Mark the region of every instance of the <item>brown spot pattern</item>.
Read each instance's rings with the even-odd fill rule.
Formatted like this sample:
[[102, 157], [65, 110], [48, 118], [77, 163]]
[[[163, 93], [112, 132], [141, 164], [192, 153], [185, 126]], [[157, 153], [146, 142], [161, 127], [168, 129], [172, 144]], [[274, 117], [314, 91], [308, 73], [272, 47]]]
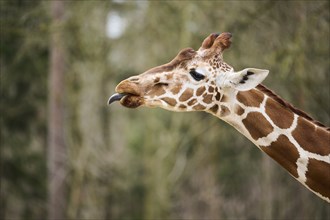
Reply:
[[228, 101], [228, 97], [226, 95], [222, 95], [220, 102], [224, 102]]
[[186, 101], [190, 98], [192, 97], [193, 93], [193, 89], [189, 88], [187, 88], [182, 94], [179, 99], [179, 101]]
[[194, 105], [197, 101], [196, 99], [193, 99], [189, 101], [188, 104], [190, 106]]
[[328, 155], [330, 154], [330, 132], [325, 129], [326, 128], [319, 127], [315, 127], [315, 125], [311, 122], [305, 119], [306, 118], [299, 117], [298, 119], [298, 123], [296, 128], [292, 133], [293, 136], [300, 146], [307, 151], [318, 154], [323, 156]]
[[206, 89], [204, 86], [199, 88], [198, 87], [196, 94], [198, 96], [202, 95]]
[[273, 92], [261, 84], [259, 84], [256, 88], [282, 105], [286, 108], [291, 109], [289, 110], [293, 112], [296, 114], [317, 125], [321, 127], [323, 127], [327, 130], [330, 131], [330, 127], [328, 127], [318, 121], [315, 120], [306, 113], [301, 110], [296, 108], [286, 101], [284, 100]]
[[306, 173], [306, 179], [307, 177], [306, 184], [314, 191], [315, 191], [328, 198], [330, 198], [330, 165], [327, 163], [323, 161], [319, 161], [315, 159], [309, 159], [308, 168], [307, 166], [308, 169]]
[[171, 92], [174, 94], [178, 94], [181, 89], [181, 85], [177, 85], [179, 86], [175, 86], [175, 87], [171, 89]]
[[226, 116], [230, 114], [230, 110], [225, 106], [221, 105], [220, 107], [221, 111], [220, 112], [220, 116], [222, 117]]
[[213, 87], [209, 87], [208, 90], [210, 93], [213, 93], [214, 89]]
[[262, 114], [258, 112], [250, 112], [244, 120], [242, 121], [246, 128], [249, 132], [253, 139], [257, 140], [258, 139], [266, 136], [273, 131], [273, 127], [272, 126]]
[[205, 108], [206, 107], [200, 104], [198, 104], [192, 108], [195, 110], [199, 110], [198, 111], [200, 110], [204, 110]]
[[207, 95], [203, 98], [203, 102], [207, 104], [209, 104], [213, 101], [212, 100], [213, 95], [209, 95], [211, 94]]
[[153, 96], [159, 96], [165, 94], [166, 92], [163, 87], [164, 86], [159, 85], [157, 86], [155, 86], [153, 90], [154, 91], [151, 91], [150, 95]]
[[299, 157], [299, 153], [295, 147], [289, 140], [285, 135], [280, 135], [276, 141], [271, 144], [271, 145], [266, 147], [264, 146], [259, 146], [262, 150], [276, 161], [283, 167], [288, 171], [295, 177], [298, 178], [297, 166], [296, 161], [297, 161]]
[[274, 100], [270, 98], [268, 98], [265, 106], [266, 113], [272, 120], [277, 126], [283, 129], [288, 128], [291, 126], [294, 119], [294, 114], [290, 111]]
[[245, 111], [241, 106], [237, 105], [235, 113], [238, 115], [242, 115]]
[[220, 101], [221, 95], [220, 93], [217, 93], [215, 97], [217, 101]]
[[253, 89], [253, 90], [246, 91], [242, 91], [238, 92], [237, 97], [237, 99], [238, 101], [246, 106], [255, 107], [259, 107], [262, 102], [264, 98], [264, 94], [262, 92]]
[[217, 114], [219, 107], [216, 103], [215, 105], [210, 108], [210, 111], [214, 113], [215, 114]]
[[162, 98], [162, 100], [169, 104], [171, 106], [175, 106], [177, 102], [176, 101], [175, 99], [166, 97], [164, 98]]
[[179, 108], [184, 109], [186, 108], [186, 106], [182, 104], [181, 105], [180, 103]]

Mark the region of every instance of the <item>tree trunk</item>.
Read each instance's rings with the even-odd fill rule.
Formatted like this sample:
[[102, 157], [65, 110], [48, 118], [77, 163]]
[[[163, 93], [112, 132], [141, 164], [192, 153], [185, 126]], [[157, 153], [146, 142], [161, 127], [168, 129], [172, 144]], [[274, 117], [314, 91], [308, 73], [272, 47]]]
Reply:
[[67, 173], [66, 162], [67, 154], [64, 137], [64, 78], [65, 66], [64, 59], [65, 55], [63, 43], [63, 35], [64, 5], [64, 1], [51, 1], [51, 14], [53, 23], [50, 36], [50, 61], [49, 84], [49, 94], [48, 103], [49, 107], [48, 130], [48, 200], [48, 219], [65, 219], [66, 215], [66, 204], [67, 200], [66, 195], [66, 189], [65, 180]]

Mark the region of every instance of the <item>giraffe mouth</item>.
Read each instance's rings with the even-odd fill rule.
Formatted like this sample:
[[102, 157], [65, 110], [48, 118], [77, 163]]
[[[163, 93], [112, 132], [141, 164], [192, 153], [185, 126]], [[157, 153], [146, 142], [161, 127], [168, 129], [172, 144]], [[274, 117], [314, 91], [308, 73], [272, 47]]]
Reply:
[[126, 93], [116, 93], [112, 95], [108, 100], [108, 105], [112, 104], [114, 102], [119, 101], [128, 94]]
[[120, 103], [124, 106], [128, 108], [136, 108], [143, 104], [144, 102], [142, 97], [135, 94], [127, 93], [115, 93], [110, 97], [108, 101], [108, 105], [112, 104], [113, 102], [120, 101]]

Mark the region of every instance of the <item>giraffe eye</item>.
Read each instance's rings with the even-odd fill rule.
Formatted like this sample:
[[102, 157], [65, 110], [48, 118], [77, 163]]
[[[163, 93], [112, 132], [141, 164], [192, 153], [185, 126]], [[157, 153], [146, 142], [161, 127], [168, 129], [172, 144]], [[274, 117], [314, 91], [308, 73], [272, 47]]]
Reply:
[[192, 77], [197, 81], [203, 80], [205, 77], [203, 74], [199, 73], [194, 69], [191, 69], [190, 72], [189, 72]]

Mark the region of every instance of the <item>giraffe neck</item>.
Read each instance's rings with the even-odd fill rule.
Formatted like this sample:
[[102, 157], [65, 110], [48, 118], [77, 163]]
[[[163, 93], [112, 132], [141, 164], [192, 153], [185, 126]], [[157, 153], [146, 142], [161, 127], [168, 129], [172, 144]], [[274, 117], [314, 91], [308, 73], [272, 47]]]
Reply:
[[260, 149], [275, 160], [295, 178], [310, 190], [323, 199], [330, 203], [330, 133], [327, 129], [312, 121], [310, 117], [298, 110], [295, 112], [269, 95], [258, 89], [254, 89], [246, 92], [239, 92], [228, 98], [228, 102], [223, 105], [220, 104], [220, 109], [227, 109], [226, 114], [222, 111], [213, 114], [230, 124], [255, 144]]

